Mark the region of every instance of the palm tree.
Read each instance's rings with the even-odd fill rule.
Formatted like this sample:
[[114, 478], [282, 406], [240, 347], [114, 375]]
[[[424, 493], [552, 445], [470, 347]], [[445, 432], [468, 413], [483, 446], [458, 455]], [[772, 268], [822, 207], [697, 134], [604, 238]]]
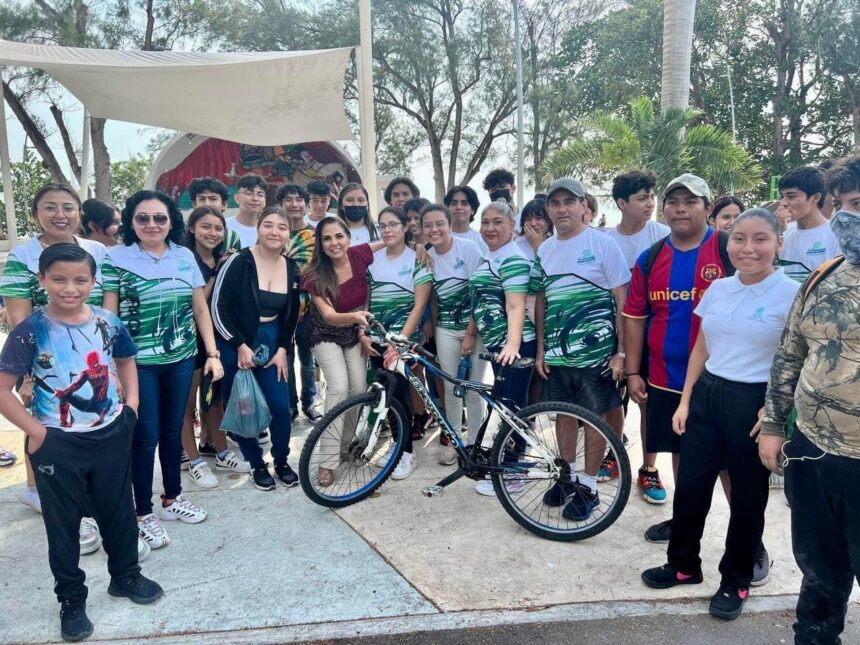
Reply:
[[594, 183], [604, 183], [614, 175], [632, 167], [647, 168], [656, 174], [659, 190], [683, 172], [692, 172], [701, 176], [707, 181], [713, 193], [742, 192], [755, 188], [761, 181], [762, 169], [742, 146], [733, 143], [730, 133], [710, 125], [692, 125], [700, 114], [699, 110], [670, 108], [661, 114], [656, 113], [649, 99], [640, 96], [629, 103], [629, 114], [624, 116], [600, 111], [583, 120], [584, 134], [581, 138], [554, 152], [540, 168], [544, 181], [563, 176], [578, 176]]
[[689, 97], [693, 32], [696, 4], [696, 0], [664, 0], [664, 7], [661, 94], [661, 113], [673, 108], [684, 109], [689, 106]]

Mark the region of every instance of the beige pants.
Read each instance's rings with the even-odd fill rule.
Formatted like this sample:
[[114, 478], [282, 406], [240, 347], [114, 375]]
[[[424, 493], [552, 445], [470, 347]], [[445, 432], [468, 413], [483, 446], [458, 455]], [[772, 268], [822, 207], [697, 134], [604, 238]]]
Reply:
[[[361, 353], [360, 345], [345, 349], [334, 343], [322, 342], [310, 348], [327, 384], [324, 409], [326, 413], [344, 400], [364, 392], [367, 388], [367, 360]], [[320, 441], [320, 448], [323, 458], [320, 467], [335, 469], [339, 461], [339, 447], [351, 441], [354, 421], [347, 421], [347, 428], [344, 432], [343, 417], [338, 422], [327, 429]]]
[[[435, 334], [438, 361], [442, 370], [456, 377], [461, 357], [460, 352], [461, 339], [465, 336], [465, 330], [459, 332], [448, 329], [437, 327]], [[481, 425], [487, 406], [478, 394], [470, 391], [466, 396], [467, 425], [469, 432], [469, 443], [473, 442]], [[455, 396], [453, 390], [455, 386], [446, 380], [444, 386], [445, 413], [452, 426], [456, 429], [460, 429], [463, 409], [463, 399]], [[478, 334], [472, 356], [472, 365], [470, 380], [482, 382], [487, 382], [486, 375], [489, 364], [485, 361], [478, 358], [479, 352], [487, 352], [484, 344]]]

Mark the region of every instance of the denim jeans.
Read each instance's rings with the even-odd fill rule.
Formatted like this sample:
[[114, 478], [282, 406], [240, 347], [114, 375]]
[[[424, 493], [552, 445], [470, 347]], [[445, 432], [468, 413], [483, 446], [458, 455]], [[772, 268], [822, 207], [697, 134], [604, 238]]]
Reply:
[[[292, 410], [297, 410], [300, 403], [303, 409], [311, 406], [316, 395], [315, 371], [316, 363], [309, 344], [309, 326], [310, 316], [306, 315], [297, 326], [295, 336], [295, 341], [288, 351], [289, 377], [288, 383], [290, 400]], [[298, 395], [295, 374], [295, 355], [298, 354], [302, 384], [300, 402]]]
[[[270, 431], [272, 445], [271, 454], [275, 465], [283, 465], [287, 463], [291, 430], [291, 414], [287, 381], [277, 381], [277, 368], [273, 366], [267, 368], [260, 366], [251, 369], [272, 415]], [[234, 380], [238, 370], [238, 352], [231, 344], [218, 337], [217, 342], [225, 372], [221, 388], [223, 401], [228, 401]], [[279, 326], [277, 322], [260, 324], [253, 349], [263, 345], [268, 347], [270, 357], [274, 356], [278, 348]], [[244, 458], [254, 469], [264, 465], [263, 452], [257, 438], [237, 437], [237, 441]]]
[[837, 645], [844, 627], [847, 605], [854, 583], [860, 573], [860, 490], [857, 484], [860, 479], [860, 459], [824, 453], [796, 429], [791, 439], [784, 445], [784, 453], [790, 460], [785, 467], [785, 492], [791, 507], [792, 543], [795, 560], [803, 575], [801, 588], [796, 607], [795, 640], [796, 645]]
[[154, 455], [157, 446], [161, 468], [165, 499], [175, 499], [181, 492], [180, 462], [181, 456], [181, 433], [185, 409], [191, 386], [194, 367], [194, 357], [176, 362], [154, 365], [137, 365], [139, 387], [139, 417], [135, 427], [132, 446], [132, 478], [136, 512], [139, 517], [152, 513], [152, 490], [154, 467]]

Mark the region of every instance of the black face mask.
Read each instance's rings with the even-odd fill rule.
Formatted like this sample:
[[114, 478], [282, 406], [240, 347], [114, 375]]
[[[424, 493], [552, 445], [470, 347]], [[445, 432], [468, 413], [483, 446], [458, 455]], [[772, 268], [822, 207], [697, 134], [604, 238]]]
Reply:
[[351, 222], [360, 222], [364, 220], [368, 213], [368, 206], [347, 206], [343, 208], [344, 215], [347, 220]]
[[503, 200], [510, 204], [512, 200], [512, 194], [510, 189], [498, 189], [490, 192], [490, 197], [491, 201]]

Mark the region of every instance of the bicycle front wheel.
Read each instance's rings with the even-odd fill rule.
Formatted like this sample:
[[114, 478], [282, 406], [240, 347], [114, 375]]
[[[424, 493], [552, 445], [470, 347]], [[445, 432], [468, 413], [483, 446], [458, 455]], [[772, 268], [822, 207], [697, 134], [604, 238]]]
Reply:
[[305, 494], [315, 503], [332, 508], [348, 506], [367, 498], [388, 479], [402, 455], [405, 445], [405, 433], [409, 431], [406, 415], [399, 403], [390, 400], [389, 407], [380, 414], [377, 410], [379, 399], [379, 392], [368, 392], [343, 401], [326, 413], [309, 435], [302, 450], [299, 466], [299, 478]]
[[[527, 429], [521, 430], [502, 424], [494, 444], [491, 459], [493, 465], [520, 471], [492, 475], [493, 485], [499, 501], [511, 517], [526, 529], [543, 538], [560, 541], [574, 541], [589, 538], [607, 529], [618, 518], [628, 501], [632, 480], [629, 460], [620, 438], [603, 418], [577, 405], [561, 402], [545, 402], [526, 407], [516, 415], [525, 422]], [[597, 473], [604, 459], [617, 465], [615, 473], [600, 484], [596, 496], [579, 478], [585, 473]]]

